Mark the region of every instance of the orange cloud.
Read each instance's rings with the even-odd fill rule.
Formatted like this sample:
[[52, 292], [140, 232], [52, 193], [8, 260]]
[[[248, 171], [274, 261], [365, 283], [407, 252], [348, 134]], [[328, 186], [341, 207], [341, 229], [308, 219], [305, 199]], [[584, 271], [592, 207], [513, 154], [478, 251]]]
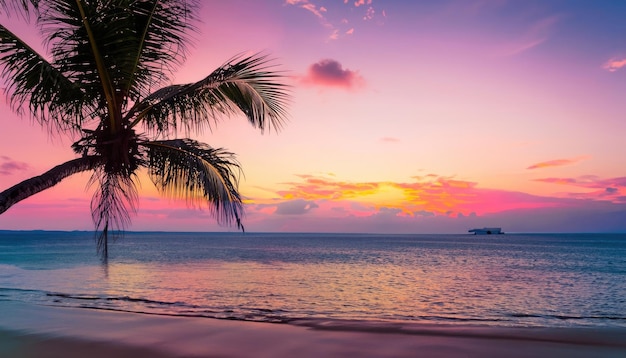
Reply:
[[306, 75], [301, 79], [302, 83], [320, 86], [338, 87], [346, 89], [352, 89], [361, 87], [365, 84], [365, 80], [360, 76], [358, 72], [343, 67], [338, 61], [330, 59], [324, 59], [310, 66]]
[[536, 181], [554, 184], [565, 185], [576, 185], [576, 180], [572, 178], [541, 178], [539, 179], [534, 179], [534, 181]]
[[351, 183], [316, 177], [305, 175], [299, 176], [305, 181], [300, 183], [285, 183], [292, 188], [284, 191], [278, 191], [277, 194], [286, 199], [293, 199], [318, 200], [322, 199], [331, 200], [340, 200], [351, 199], [356, 197], [375, 193], [378, 189], [380, 183]]
[[625, 66], [626, 66], [626, 58], [620, 59], [612, 58], [603, 65], [603, 69], [607, 70], [610, 72], [614, 72], [620, 69]]
[[393, 209], [394, 215], [411, 217], [433, 215], [455, 216], [462, 215], [476, 215], [523, 208], [551, 207], [560, 205], [551, 198], [537, 197], [528, 194], [477, 188], [477, 183], [434, 175], [415, 177], [413, 182], [402, 183], [396, 182], [363, 182], [359, 183], [340, 181], [334, 179], [303, 175], [300, 182], [283, 183], [290, 188], [276, 192], [282, 201], [302, 200], [319, 204], [331, 202], [342, 206], [342, 212], [352, 216], [363, 216], [372, 215], [384, 208]]
[[531, 170], [535, 169], [552, 167], [563, 166], [573, 164], [579, 162], [588, 158], [589, 157], [576, 157], [578, 158], [564, 159], [558, 159], [534, 164], [526, 168], [526, 169]]
[[537, 181], [580, 186], [592, 190], [584, 193], [567, 193], [556, 196], [538, 196], [520, 192], [480, 188], [477, 183], [433, 174], [415, 177], [409, 182], [348, 182], [326, 177], [300, 175], [301, 181], [284, 183], [289, 188], [276, 192], [278, 197], [269, 201], [251, 200], [249, 204], [258, 211], [271, 207], [274, 214], [281, 214], [280, 205], [297, 214], [306, 214], [315, 208], [315, 216], [327, 218], [370, 217], [386, 216], [420, 218], [429, 217], [476, 217], [520, 210], [535, 210], [543, 208], [572, 208], [589, 206], [590, 201], [621, 205], [626, 203], [626, 177], [602, 179], [594, 176], [585, 176], [578, 178], [544, 178]]

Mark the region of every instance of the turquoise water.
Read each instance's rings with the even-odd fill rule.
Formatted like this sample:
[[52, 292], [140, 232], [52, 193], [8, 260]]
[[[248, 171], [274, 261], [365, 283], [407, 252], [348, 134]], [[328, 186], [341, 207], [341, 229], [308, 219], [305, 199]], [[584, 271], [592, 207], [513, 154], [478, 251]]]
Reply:
[[304, 319], [367, 322], [433, 323], [555, 327], [570, 326], [607, 326], [626, 327], [626, 234], [511, 234], [492, 236], [453, 235], [411, 235], [200, 233], [130, 233], [110, 246], [110, 258], [105, 266], [96, 255], [93, 232], [22, 232], [0, 231], [0, 300], [23, 301], [42, 304], [153, 313], [274, 322], [290, 322]]

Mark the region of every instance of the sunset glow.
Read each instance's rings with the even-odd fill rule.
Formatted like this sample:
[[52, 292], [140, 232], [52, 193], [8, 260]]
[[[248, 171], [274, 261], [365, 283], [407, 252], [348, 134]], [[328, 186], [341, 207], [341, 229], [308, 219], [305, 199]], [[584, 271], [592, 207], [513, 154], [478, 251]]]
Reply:
[[[626, 158], [624, 154], [626, 74], [626, 2], [499, 1], [461, 0], [440, 1], [360, 0], [356, 1], [290, 0], [246, 1], [203, 1], [200, 25], [190, 55], [174, 76], [175, 84], [199, 80], [236, 54], [266, 52], [287, 76], [293, 93], [288, 122], [278, 131], [258, 132], [243, 117], [226, 119], [192, 138], [236, 153], [243, 169], [240, 187], [246, 206], [246, 231], [292, 231], [421, 233], [464, 233], [472, 227], [497, 226], [511, 232], [613, 231], [626, 232]], [[49, 133], [29, 118], [17, 116], [3, 98], [0, 137], [0, 191], [73, 158], [71, 138]], [[86, 186], [89, 174], [81, 174], [22, 202], [0, 215], [0, 229], [93, 229], [89, 203], [94, 190]], [[143, 172], [139, 207], [130, 230], [198, 231], [235, 230], [217, 225], [205, 207], [189, 207], [184, 203], [161, 197]], [[37, 36], [36, 25], [0, 15], [0, 21], [41, 51], [46, 50]]]

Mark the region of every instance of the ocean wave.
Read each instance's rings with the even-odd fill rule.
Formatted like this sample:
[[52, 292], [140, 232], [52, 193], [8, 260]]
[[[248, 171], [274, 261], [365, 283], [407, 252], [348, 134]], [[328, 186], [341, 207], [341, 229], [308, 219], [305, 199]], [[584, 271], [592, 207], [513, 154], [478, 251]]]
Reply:
[[138, 303], [153, 304], [168, 306], [191, 306], [182, 302], [170, 302], [153, 300], [142, 298], [135, 298], [127, 296], [99, 296], [84, 294], [77, 294], [55, 293], [46, 293], [46, 296], [51, 297], [55, 297], [75, 300], [96, 301], [100, 300], [107, 301], [117, 301]]
[[41, 302], [48, 305], [57, 305], [84, 308], [136, 313], [186, 317], [200, 317], [209, 318], [272, 323], [290, 323], [293, 319], [287, 311], [264, 308], [240, 307], [213, 307], [203, 306], [181, 302], [173, 302], [154, 300], [137, 297], [123, 296], [110, 296], [86, 294], [74, 294], [38, 291], [52, 301]]
[[509, 327], [505, 329], [495, 326], [457, 325], [451, 325], [427, 323], [362, 321], [354, 320], [304, 319], [290, 322], [292, 324], [307, 327], [311, 329], [322, 330], [395, 334], [440, 336], [527, 341], [535, 341], [555, 343], [575, 343], [581, 345], [604, 345], [622, 347], [626, 347], [626, 343], [623, 339], [624, 327], [569, 327], [568, 329], [539, 327]]
[[[318, 322], [318, 315], [314, 312], [297, 313], [282, 309], [273, 309], [262, 307], [236, 306], [222, 307], [213, 307], [186, 303], [177, 301], [173, 302], [148, 299], [139, 297], [98, 295], [90, 294], [51, 292], [40, 290], [36, 290], [9, 288], [0, 288], [0, 293], [15, 300], [54, 306], [72, 307], [136, 313], [186, 317], [200, 317], [207, 318], [272, 323], [297, 323], [301, 325], [313, 322]], [[512, 325], [511, 321], [496, 319], [488, 319], [465, 317], [450, 317], [434, 316], [416, 316], [397, 318], [396, 321], [403, 322], [420, 322], [462, 324], [495, 324]], [[338, 318], [319, 318], [320, 321], [342, 323], [353, 321]], [[354, 322], [369, 322], [366, 320], [355, 320]]]
[[20, 288], [0, 287], [0, 299], [4, 301], [20, 301], [52, 306], [72, 307], [137, 313], [187, 317], [195, 317], [273, 323], [285, 323], [303, 325], [317, 329], [377, 330], [378, 329], [405, 330], [413, 324], [438, 324], [460, 326], [464, 325], [485, 326], [528, 327], [584, 327], [603, 326], [626, 327], [626, 315], [567, 315], [511, 312], [489, 317], [481, 317], [461, 315], [426, 315], [396, 316], [387, 318], [349, 317], [333, 316], [327, 312], [299, 311], [244, 305], [226, 305], [216, 306], [179, 301], [156, 300], [143, 297], [124, 295], [112, 295], [85, 293], [72, 293]]
[[507, 316], [518, 318], [536, 318], [547, 319], [570, 320], [607, 320], [626, 321], [626, 316], [611, 316], [607, 315], [589, 316], [554, 315], [527, 314], [525, 313], [512, 313]]

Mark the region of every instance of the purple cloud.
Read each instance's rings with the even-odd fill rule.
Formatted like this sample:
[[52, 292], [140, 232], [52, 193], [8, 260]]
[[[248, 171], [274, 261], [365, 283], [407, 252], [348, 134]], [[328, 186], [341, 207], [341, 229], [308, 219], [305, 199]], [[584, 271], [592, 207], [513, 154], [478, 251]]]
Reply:
[[298, 200], [288, 201], [277, 204], [275, 214], [284, 215], [300, 215], [305, 214], [311, 210], [319, 207], [314, 201], [310, 201], [299, 199]]
[[12, 160], [10, 157], [4, 156], [0, 156], [0, 175], [9, 175], [13, 174], [17, 172], [26, 170], [31, 167], [26, 163]]
[[365, 83], [363, 78], [358, 72], [348, 69], [344, 69], [341, 63], [335, 60], [329, 59], [324, 59], [311, 65], [308, 70], [307, 74], [302, 78], [302, 82], [308, 84], [321, 86], [338, 87], [346, 89], [352, 89], [362, 87]]

